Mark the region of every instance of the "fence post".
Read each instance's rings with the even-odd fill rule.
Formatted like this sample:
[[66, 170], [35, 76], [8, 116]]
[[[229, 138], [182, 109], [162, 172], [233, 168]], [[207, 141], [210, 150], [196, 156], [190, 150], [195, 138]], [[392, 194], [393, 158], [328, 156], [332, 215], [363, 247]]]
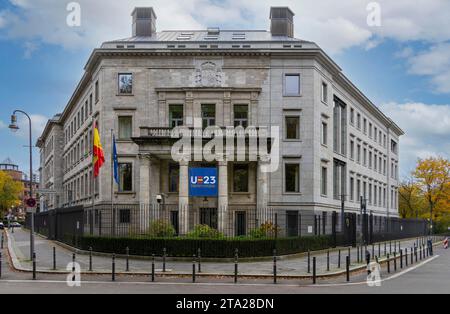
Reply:
[[192, 280], [194, 284], [196, 281], [196, 256], [194, 253], [193, 257], [192, 272]]
[[346, 258], [346, 276], [347, 282], [350, 282], [350, 258], [348, 255]]
[[167, 272], [166, 271], [166, 256], [167, 250], [165, 247], [163, 250], [163, 273]]
[[403, 269], [403, 251], [404, 250], [400, 249], [400, 269]]
[[116, 280], [115, 277], [115, 254], [113, 254], [112, 257], [112, 281], [114, 282]]
[[238, 257], [239, 259], [238, 254], [238, 249], [236, 249], [235, 252], [235, 261], [234, 278], [234, 283], [236, 284], [238, 281]]
[[89, 249], [89, 271], [91, 272], [93, 271], [93, 267], [92, 254], [93, 250], [91, 246]]
[[397, 254], [398, 253], [394, 252], [394, 270], [396, 273], [397, 269]]
[[410, 251], [411, 261], [411, 265], [415, 264], [414, 263], [413, 252], [413, 248], [411, 247]]
[[277, 284], [277, 255], [276, 248], [273, 253], [273, 277], [274, 275], [273, 281], [274, 279], [274, 284]]
[[313, 257], [313, 283], [315, 286], [316, 282], [316, 257]]
[[72, 271], [73, 275], [72, 279], [73, 283], [76, 279], [75, 272], [75, 269], [76, 255], [77, 254], [73, 253], [72, 258]]
[[129, 247], [126, 247], [126, 272], [129, 272], [129, 253], [130, 255], [129, 251], [130, 253]]
[[33, 277], [33, 278], [31, 279], [36, 280], [36, 253], [33, 253], [32, 259], [32, 263]]
[[422, 260], [422, 246], [419, 247], [419, 252], [420, 260]]
[[415, 262], [417, 263], [418, 262], [418, 258], [417, 247], [414, 248]]
[[330, 269], [330, 253], [328, 249], [327, 254], [327, 270], [329, 273]]
[[151, 278], [152, 282], [155, 282], [155, 254], [152, 254], [152, 271]]
[[198, 252], [198, 273], [201, 273], [201, 250], [199, 247]]
[[57, 248], [53, 247], [53, 270], [56, 270], [57, 269], [56, 256], [56, 249]]
[[387, 256], [387, 244], [388, 243], [384, 242], [384, 256]]
[[311, 270], [311, 263], [310, 265], [311, 259], [310, 250], [308, 250], [308, 254], [307, 269], [307, 273], [310, 274]]
[[339, 250], [338, 255], [338, 269], [342, 268], [341, 267], [341, 250]]
[[390, 255], [388, 252], [387, 257], [387, 270], [389, 274], [391, 272], [390, 267]]
[[389, 244], [389, 251], [391, 255], [392, 253], [392, 241], [390, 241]]

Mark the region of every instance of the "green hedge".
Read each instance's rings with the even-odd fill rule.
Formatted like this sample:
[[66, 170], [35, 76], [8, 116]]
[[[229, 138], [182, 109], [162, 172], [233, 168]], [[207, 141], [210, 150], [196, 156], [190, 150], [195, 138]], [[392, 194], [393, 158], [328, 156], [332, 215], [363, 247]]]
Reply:
[[161, 257], [164, 248], [166, 248], [168, 256], [175, 257], [192, 257], [200, 247], [202, 257], [221, 258], [229, 258], [233, 257], [235, 253], [235, 249], [239, 249], [239, 257], [258, 257], [271, 256], [276, 247], [278, 255], [286, 255], [304, 252], [325, 249], [333, 246], [333, 241], [331, 236], [306, 237], [298, 238], [264, 239], [195, 239], [183, 238], [163, 239], [155, 238], [151, 239], [147, 238], [117, 238], [91, 237], [82, 237], [78, 239], [78, 247], [83, 250], [89, 250], [90, 247], [97, 252], [121, 254], [125, 254], [127, 246], [130, 250], [130, 254], [140, 256], [150, 256], [154, 254]]

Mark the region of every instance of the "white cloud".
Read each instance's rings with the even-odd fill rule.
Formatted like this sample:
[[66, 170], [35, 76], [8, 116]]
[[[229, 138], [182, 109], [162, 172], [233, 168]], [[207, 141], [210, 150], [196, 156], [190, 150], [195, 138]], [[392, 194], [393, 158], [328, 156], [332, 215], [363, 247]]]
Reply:
[[0, 129], [5, 129], [7, 126], [4, 122], [0, 120]]
[[406, 135], [401, 138], [401, 143], [400, 147], [401, 153], [401, 172], [402, 176], [406, 176], [414, 167], [418, 158], [426, 158], [432, 156], [442, 156], [450, 159], [450, 105], [429, 105], [422, 103], [407, 103], [403, 104], [395, 103], [388, 103], [380, 106], [383, 111], [390, 117], [405, 131]]
[[[45, 127], [48, 120], [49, 119], [45, 116], [38, 114], [31, 114], [32, 130], [33, 141], [39, 137], [42, 133]], [[21, 114], [17, 114], [19, 130], [15, 134], [20, 137], [23, 138], [29, 138], [29, 120]]]
[[33, 42], [28, 41], [24, 43], [24, 50], [25, 48], [24, 54], [24, 58], [28, 59], [31, 58], [33, 53], [37, 50], [39, 46], [38, 44]]

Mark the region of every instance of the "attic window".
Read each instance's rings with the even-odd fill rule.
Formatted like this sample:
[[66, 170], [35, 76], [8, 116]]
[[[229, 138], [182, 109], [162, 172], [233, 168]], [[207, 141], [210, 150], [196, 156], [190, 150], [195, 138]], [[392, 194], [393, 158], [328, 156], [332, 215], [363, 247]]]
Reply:
[[127, 48], [130, 49], [134, 49], [135, 47], [135, 45], [127, 45]]
[[292, 48], [292, 46], [290, 45], [285, 45], [282, 47], [287, 48]]
[[218, 36], [211, 36], [209, 35], [205, 37], [205, 40], [218, 40]]
[[251, 45], [243, 45], [243, 48], [251, 48]]
[[246, 34], [244, 33], [233, 33], [232, 38], [234, 40], [245, 40], [246, 38]]
[[294, 45], [294, 48], [302, 48], [302, 45]]
[[206, 45], [199, 45], [199, 48], [206, 49], [204, 48], [208, 48], [208, 46]]
[[186, 48], [186, 45], [178, 45], [178, 48], [182, 49]]
[[232, 45], [232, 48], [239, 48], [242, 46], [238, 45]]
[[181, 36], [192, 36], [195, 34], [192, 32], [183, 32], [182, 31]]
[[172, 49], [176, 47], [175, 45], [167, 45], [167, 48]]
[[211, 45], [210, 48], [213, 49], [217, 49], [220, 47], [217, 45]]
[[117, 45], [116, 48], [120, 49], [124, 49], [126, 47], [123, 45]]
[[178, 36], [177, 39], [178, 40], [190, 40], [191, 38], [191, 36], [186, 36], [180, 35], [182, 36]]

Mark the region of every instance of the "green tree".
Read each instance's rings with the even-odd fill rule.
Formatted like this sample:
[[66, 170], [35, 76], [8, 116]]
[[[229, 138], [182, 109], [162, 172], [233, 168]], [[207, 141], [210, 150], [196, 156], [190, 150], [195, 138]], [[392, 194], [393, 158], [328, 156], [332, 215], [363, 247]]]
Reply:
[[4, 171], [0, 171], [0, 210], [2, 214], [3, 214], [12, 207], [21, 205], [21, 200], [20, 198], [23, 192], [23, 183], [13, 180], [13, 178]]

